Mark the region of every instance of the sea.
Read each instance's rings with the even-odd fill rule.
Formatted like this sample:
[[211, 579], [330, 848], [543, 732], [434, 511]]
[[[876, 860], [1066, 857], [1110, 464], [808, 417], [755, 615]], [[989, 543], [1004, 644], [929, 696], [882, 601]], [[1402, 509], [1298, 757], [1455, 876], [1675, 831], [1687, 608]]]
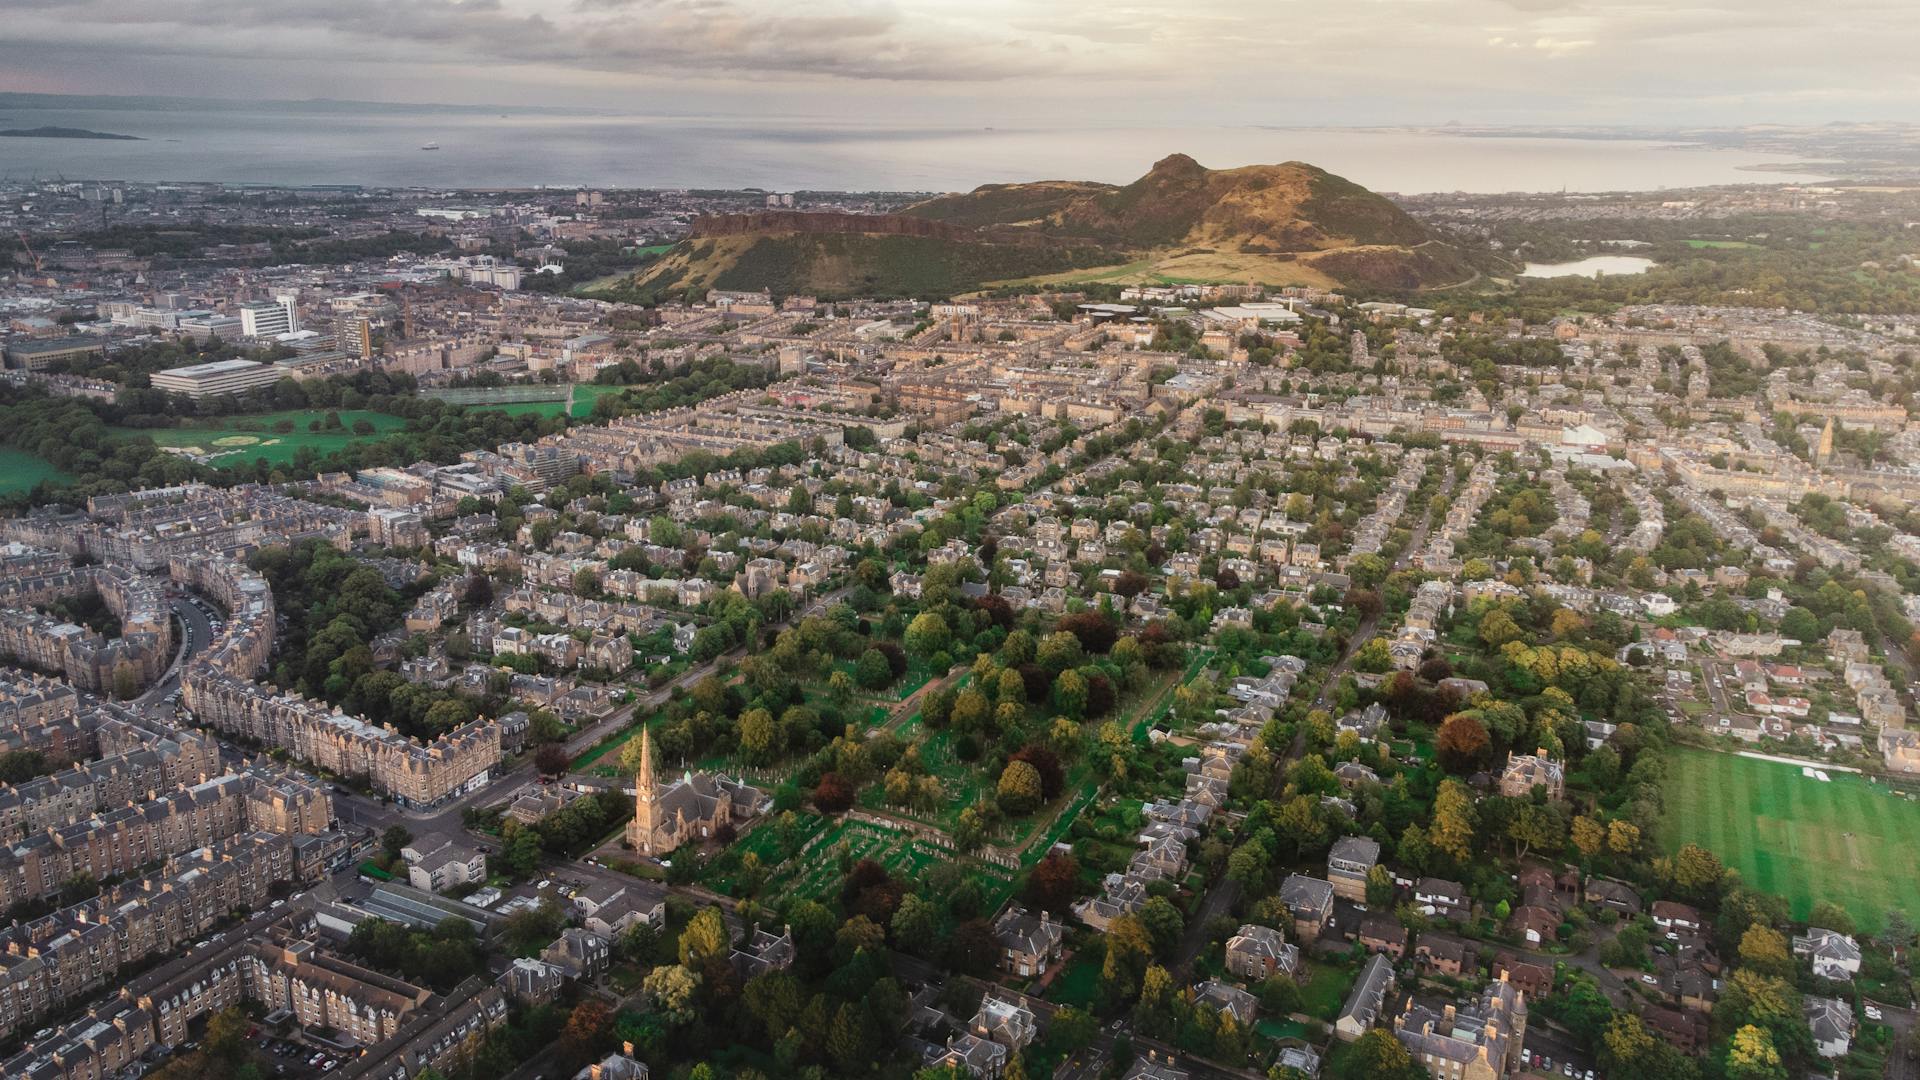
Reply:
[[545, 110], [356, 105], [338, 102], [243, 104], [154, 99], [85, 99], [46, 108], [47, 98], [0, 94], [0, 130], [55, 126], [138, 136], [140, 141], [0, 137], [0, 179], [54, 178], [156, 182], [208, 181], [279, 186], [342, 185], [445, 188], [614, 187], [859, 191], [956, 191], [987, 183], [1050, 179], [1133, 180], [1161, 156], [1181, 151], [1214, 168], [1294, 160], [1310, 162], [1375, 190], [1389, 192], [1638, 191], [1719, 184], [1813, 181], [1820, 175], [1790, 171], [1792, 160], [1761, 153], [1646, 141], [1455, 134], [1441, 128], [1126, 127], [1122, 126], [940, 126], [758, 116], [663, 116]]

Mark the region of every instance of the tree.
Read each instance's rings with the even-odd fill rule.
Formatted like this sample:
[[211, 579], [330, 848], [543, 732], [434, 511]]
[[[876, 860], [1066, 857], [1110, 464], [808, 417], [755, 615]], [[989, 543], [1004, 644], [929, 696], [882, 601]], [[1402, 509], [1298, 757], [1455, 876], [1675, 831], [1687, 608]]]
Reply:
[[1523, 861], [1531, 849], [1552, 850], [1564, 845], [1565, 835], [1558, 816], [1551, 807], [1530, 802], [1522, 804], [1508, 825], [1508, 835], [1517, 846], [1518, 857]]
[[872, 1037], [865, 1009], [852, 1003], [843, 1003], [835, 1014], [827, 1040], [827, 1050], [845, 1074], [860, 1074], [866, 1072], [871, 1063]]
[[1154, 944], [1156, 955], [1170, 958], [1185, 929], [1184, 916], [1166, 897], [1154, 896], [1148, 898], [1139, 910], [1138, 915]]
[[1458, 774], [1472, 772], [1482, 762], [1490, 744], [1488, 733], [1477, 717], [1463, 712], [1449, 715], [1442, 723], [1435, 739], [1435, 748], [1443, 766], [1449, 771]]
[[1089, 692], [1087, 680], [1074, 670], [1065, 670], [1058, 675], [1053, 684], [1051, 698], [1054, 708], [1067, 717], [1078, 720], [1086, 714]]
[[123, 661], [115, 666], [112, 677], [113, 695], [120, 700], [130, 700], [138, 696], [140, 689], [138, 673], [130, 663]]
[[857, 685], [854, 678], [844, 671], [836, 670], [828, 676], [827, 689], [828, 700], [836, 707], [844, 707], [852, 698]]
[[1043, 788], [1039, 772], [1028, 762], [1015, 760], [1009, 762], [1001, 774], [996, 791], [999, 804], [1008, 814], [1018, 816], [1032, 811], [1041, 801]]
[[1452, 779], [1441, 781], [1436, 793], [1432, 823], [1429, 832], [1429, 840], [1434, 848], [1452, 857], [1458, 863], [1465, 865], [1472, 857], [1474, 830], [1473, 799], [1464, 785]]
[[603, 1040], [610, 1029], [612, 1016], [609, 1007], [597, 998], [587, 997], [575, 1006], [562, 1033], [559, 1045], [563, 1060], [576, 1066], [597, 1058]]
[[1591, 858], [1599, 853], [1604, 845], [1607, 837], [1606, 829], [1600, 822], [1584, 815], [1578, 815], [1572, 819], [1570, 831], [1572, 843], [1586, 858]]
[[696, 968], [709, 957], [726, 955], [731, 946], [731, 938], [719, 909], [709, 905], [697, 912], [682, 931], [678, 947], [680, 963], [689, 968]]
[[894, 941], [904, 950], [922, 955], [935, 941], [939, 930], [940, 914], [938, 908], [931, 902], [916, 894], [909, 894], [903, 898], [890, 923], [890, 928]]
[[893, 678], [892, 669], [885, 655], [876, 649], [867, 649], [855, 664], [854, 676], [859, 685], [870, 690], [879, 690], [890, 684]]
[[404, 825], [396, 824], [385, 829], [382, 834], [382, 848], [390, 859], [400, 859], [402, 850], [413, 840], [413, 835]]
[[1479, 628], [1479, 637], [1489, 649], [1497, 650], [1509, 642], [1522, 640], [1524, 636], [1522, 631], [1511, 615], [1501, 609], [1494, 609], [1483, 616]]
[[1613, 1006], [1591, 978], [1583, 974], [1572, 975], [1570, 984], [1560, 997], [1557, 1019], [1572, 1033], [1582, 1046], [1593, 1047], [1598, 1045], [1614, 1014]]
[[907, 627], [903, 639], [907, 649], [924, 660], [930, 658], [936, 653], [944, 651], [951, 642], [951, 633], [945, 621], [938, 613], [929, 611], [917, 615]]
[[1387, 908], [1391, 906], [1395, 895], [1395, 886], [1392, 873], [1385, 865], [1377, 864], [1368, 869], [1365, 894], [1369, 907]]
[[1079, 863], [1071, 853], [1054, 852], [1041, 859], [1029, 874], [1026, 891], [1027, 902], [1034, 907], [1059, 913], [1064, 912], [1078, 891]]
[[777, 757], [780, 749], [780, 731], [771, 713], [765, 708], [754, 708], [742, 713], [738, 720], [738, 731], [741, 749], [754, 764], [767, 764]]
[[1893, 908], [1886, 911], [1884, 927], [1879, 938], [1881, 945], [1889, 951], [1896, 951], [1910, 947], [1915, 939], [1915, 932], [1912, 922], [1904, 910], [1897, 908]]
[[1727, 1049], [1726, 1074], [1728, 1080], [1786, 1080], [1787, 1072], [1768, 1030], [1750, 1024], [1740, 1028], [1734, 1034]]
[[1805, 643], [1817, 641], [1824, 636], [1819, 619], [1812, 611], [1800, 606], [1792, 606], [1781, 618], [1779, 629], [1780, 635]]
[[1623, 819], [1617, 819], [1608, 823], [1607, 840], [1608, 849], [1614, 854], [1624, 856], [1632, 856], [1638, 849], [1641, 838], [1641, 829], [1631, 822]]
[[536, 750], [534, 760], [537, 771], [546, 776], [557, 776], [566, 772], [571, 764], [571, 757], [563, 744], [549, 743], [541, 746]]
[[1780, 977], [1792, 975], [1794, 964], [1786, 937], [1778, 931], [1758, 923], [1749, 926], [1742, 936], [1738, 950], [1742, 965], [1762, 974]]
[[1349, 1053], [1330, 1074], [1331, 1080], [1422, 1080], [1427, 1077], [1427, 1069], [1413, 1061], [1405, 1047], [1393, 1033], [1381, 1028], [1370, 1028], [1353, 1043]]
[[695, 996], [699, 988], [699, 977], [685, 965], [674, 964], [654, 967], [643, 980], [642, 989], [649, 1001], [669, 1017], [669, 1022], [677, 1027], [693, 1020]]
[[1672, 861], [1671, 878], [1679, 888], [1696, 897], [1706, 896], [1718, 886], [1724, 876], [1724, 868], [1718, 857], [1708, 850], [1697, 845], [1689, 843], [1682, 846]]
[[1175, 1021], [1173, 1010], [1177, 992], [1171, 975], [1165, 967], [1154, 964], [1148, 966], [1143, 973], [1140, 992], [1136, 1003], [1134, 1017], [1143, 1034], [1164, 1038], [1171, 1034]]
[[238, 1062], [245, 1052], [247, 1041], [247, 1033], [252, 1025], [251, 1019], [243, 1009], [236, 1006], [219, 1011], [209, 1019], [206, 1034], [206, 1049], [209, 1055], [228, 1064], [229, 1069]]
[[1830, 900], [1822, 900], [1815, 902], [1808, 921], [1811, 926], [1831, 930], [1848, 936], [1855, 933], [1855, 922], [1845, 908]]
[[1237, 884], [1250, 896], [1264, 895], [1269, 879], [1270, 854], [1257, 842], [1250, 839], [1236, 847], [1228, 857], [1226, 873], [1227, 878]]
[[1105, 951], [1102, 972], [1103, 987], [1110, 998], [1133, 997], [1134, 989], [1153, 952], [1152, 940], [1144, 925], [1134, 914], [1124, 914], [1112, 919], [1104, 939]]
[[1099, 1033], [1099, 1022], [1095, 1017], [1080, 1009], [1069, 1006], [1059, 1009], [1054, 1015], [1048, 1029], [1050, 1038], [1070, 1051], [1077, 1051], [1091, 1044]]
[[836, 772], [828, 772], [822, 776], [814, 791], [813, 798], [814, 804], [823, 814], [832, 815], [842, 813], [852, 805], [855, 795], [853, 787]]
[[504, 843], [500, 859], [501, 867], [510, 877], [521, 880], [532, 877], [540, 865], [541, 845], [538, 831], [529, 827], [521, 827], [514, 830]]
[[492, 603], [494, 592], [490, 577], [484, 573], [474, 573], [467, 577], [463, 592], [463, 602], [470, 608], [486, 607]]
[[1079, 637], [1068, 631], [1057, 631], [1046, 636], [1039, 644], [1036, 654], [1036, 662], [1049, 673], [1057, 674], [1084, 662], [1084, 648]]

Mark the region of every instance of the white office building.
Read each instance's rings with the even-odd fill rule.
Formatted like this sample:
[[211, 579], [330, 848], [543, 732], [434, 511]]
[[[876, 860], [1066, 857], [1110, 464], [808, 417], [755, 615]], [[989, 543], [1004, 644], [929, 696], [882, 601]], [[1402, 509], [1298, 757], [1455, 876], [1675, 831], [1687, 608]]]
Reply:
[[243, 306], [240, 313], [242, 333], [249, 338], [268, 338], [295, 332], [300, 328], [296, 300], [292, 294], [280, 294], [274, 301]]
[[286, 370], [275, 365], [240, 359], [230, 359], [156, 372], [149, 378], [154, 389], [183, 394], [195, 400], [224, 395], [235, 395], [260, 387], [271, 386], [286, 375]]

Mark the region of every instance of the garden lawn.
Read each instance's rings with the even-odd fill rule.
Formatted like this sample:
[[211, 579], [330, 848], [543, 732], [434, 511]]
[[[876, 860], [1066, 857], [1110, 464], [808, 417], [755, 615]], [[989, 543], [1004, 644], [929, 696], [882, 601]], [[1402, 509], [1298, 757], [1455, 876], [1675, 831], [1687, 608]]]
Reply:
[[1357, 976], [1354, 970], [1323, 963], [1316, 965], [1307, 983], [1300, 988], [1300, 1012], [1330, 1022], [1336, 1018]]
[[28, 492], [43, 480], [57, 484], [70, 479], [48, 461], [28, 452], [7, 448], [0, 448], [0, 496]]
[[1807, 918], [1815, 901], [1826, 898], [1844, 906], [1864, 929], [1878, 929], [1888, 908], [1913, 909], [1913, 897], [1920, 893], [1920, 863], [1912, 854], [1920, 848], [1920, 805], [1850, 774], [1829, 771], [1828, 783], [1802, 775], [1801, 767], [1678, 746], [1670, 751], [1665, 813], [1659, 839], [1668, 852], [1692, 842], [1712, 851], [1752, 887], [1787, 898], [1797, 919]]
[[1066, 967], [1054, 980], [1048, 990], [1047, 999], [1063, 1006], [1070, 1006], [1089, 1011], [1097, 1000], [1104, 959], [1101, 949], [1087, 948], [1076, 954]]
[[[213, 418], [174, 428], [111, 428], [116, 435], [149, 437], [158, 446], [190, 449], [218, 467], [251, 467], [257, 459], [264, 458], [272, 465], [290, 464], [303, 446], [322, 456], [361, 441], [380, 438], [405, 427], [403, 418], [366, 410], [337, 410], [342, 428], [316, 432], [307, 430], [311, 421], [324, 421], [328, 410], [295, 410], [262, 414]], [[351, 430], [355, 422], [364, 419], [374, 427], [373, 435], [359, 436]], [[292, 421], [293, 431], [286, 433], [273, 431], [275, 423], [282, 420]]]

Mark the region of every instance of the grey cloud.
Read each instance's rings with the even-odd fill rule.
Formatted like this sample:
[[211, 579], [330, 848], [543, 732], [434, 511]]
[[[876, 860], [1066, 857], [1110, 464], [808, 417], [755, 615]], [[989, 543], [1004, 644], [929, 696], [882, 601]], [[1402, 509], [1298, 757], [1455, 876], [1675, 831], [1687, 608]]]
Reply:
[[[871, 6], [819, 13], [772, 14], [721, 0], [586, 0], [586, 8], [564, 23], [541, 13], [517, 14], [495, 0], [410, 0], [280, 0], [276, 2], [93, 0], [73, 5], [55, 21], [20, 27], [14, 38], [78, 45], [91, 41], [128, 47], [152, 47], [158, 28], [179, 27], [186, 34], [160, 47], [215, 56], [253, 57], [262, 44], [249, 32], [307, 32], [333, 36], [343, 47], [358, 42], [390, 52], [410, 47], [454, 54], [417, 56], [423, 61], [458, 59], [578, 66], [610, 72], [641, 72], [662, 68], [753, 77], [801, 75], [864, 80], [966, 81], [1004, 79], [1059, 71], [1059, 57], [1048, 50], [1008, 42], [933, 41], [915, 33], [894, 9]], [[131, 40], [113, 30], [138, 27], [143, 33]], [[32, 0], [49, 13], [60, 5]], [[300, 45], [311, 56], [312, 41]]]

